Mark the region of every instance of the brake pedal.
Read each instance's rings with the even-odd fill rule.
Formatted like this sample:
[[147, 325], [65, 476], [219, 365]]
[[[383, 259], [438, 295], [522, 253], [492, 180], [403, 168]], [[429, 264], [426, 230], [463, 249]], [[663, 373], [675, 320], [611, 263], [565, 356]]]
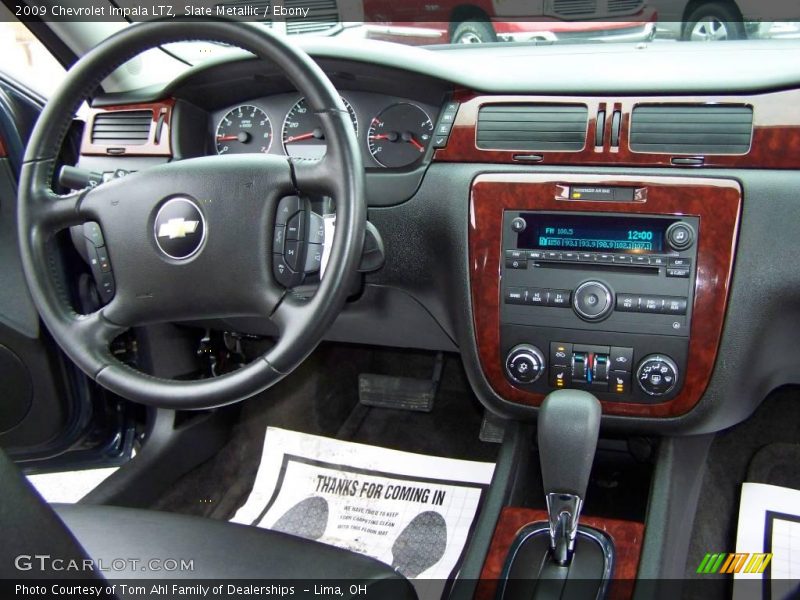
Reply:
[[431, 412], [441, 379], [443, 367], [443, 353], [438, 353], [435, 360], [434, 371], [431, 379], [425, 379], [382, 375], [378, 374], [359, 374], [359, 403], [365, 406], [424, 412]]

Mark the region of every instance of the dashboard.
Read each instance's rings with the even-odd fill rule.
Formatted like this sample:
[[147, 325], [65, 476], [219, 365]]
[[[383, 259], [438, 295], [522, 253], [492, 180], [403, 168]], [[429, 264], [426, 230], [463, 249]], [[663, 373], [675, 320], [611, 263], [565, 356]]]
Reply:
[[[786, 298], [797, 298], [800, 278], [791, 261], [776, 260], [773, 239], [787, 240], [786, 252], [800, 253], [795, 230], [800, 169], [800, 119], [792, 109], [800, 99], [800, 74], [780, 82], [751, 79], [739, 86], [731, 64], [749, 64], [754, 73], [761, 61], [786, 62], [784, 52], [755, 55], [737, 44], [694, 54], [693, 68], [716, 66], [712, 80], [670, 71], [676, 54], [691, 52], [682, 44], [672, 52], [658, 45], [636, 54], [604, 47], [590, 55], [565, 48], [540, 49], [544, 59], [532, 63], [527, 48], [437, 50], [325, 47], [314, 56], [339, 91], [353, 123], [366, 171], [369, 220], [383, 238], [385, 267], [364, 277], [362, 289], [328, 333], [328, 340], [459, 352], [476, 396], [496, 413], [528, 419], [547, 393], [564, 385], [592, 390], [602, 399], [605, 422], [642, 431], [704, 432], [743, 420], [771, 388], [800, 379], [791, 357], [798, 315], [786, 309]], [[324, 135], [299, 93], [271, 66], [246, 58], [197, 68], [157, 91], [95, 99], [81, 149], [81, 166], [106, 172], [219, 153], [258, 152], [308, 159], [324, 154]], [[114, 113], [145, 110], [148, 137], [135, 145], [95, 138], [96, 124]], [[275, 329], [265, 320], [230, 317], [210, 326], [260, 335], [274, 335]], [[620, 64], [619, 81], [599, 80], [600, 64]], [[645, 71], [662, 75], [656, 82], [632, 68], [646, 59], [656, 63]]]

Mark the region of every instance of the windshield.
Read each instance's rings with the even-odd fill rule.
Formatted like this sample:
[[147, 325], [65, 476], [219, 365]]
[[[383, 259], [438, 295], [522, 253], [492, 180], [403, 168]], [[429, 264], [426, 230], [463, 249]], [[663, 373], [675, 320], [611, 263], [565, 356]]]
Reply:
[[[408, 45], [432, 47], [486, 44], [523, 44], [527, 45], [713, 42], [744, 40], [800, 39], [800, 7], [782, 0], [626, 0], [441, 0], [436, 3], [424, 0], [287, 0], [272, 2], [268, 0], [230, 0], [223, 2], [177, 7], [196, 16], [219, 16], [259, 22], [281, 35], [349, 40], [369, 39]], [[170, 49], [189, 63], [195, 64], [224, 53], [226, 48], [212, 45], [178, 44]]]

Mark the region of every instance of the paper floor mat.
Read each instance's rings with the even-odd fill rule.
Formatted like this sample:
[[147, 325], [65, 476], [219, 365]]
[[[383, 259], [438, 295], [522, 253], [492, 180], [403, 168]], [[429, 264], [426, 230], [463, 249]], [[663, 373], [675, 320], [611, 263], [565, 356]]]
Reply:
[[[274, 428], [268, 428], [261, 462], [253, 490], [244, 506], [234, 516], [233, 521], [278, 530], [344, 548], [373, 557], [393, 567], [415, 582], [420, 597], [433, 595], [456, 570], [494, 470], [494, 464], [433, 457], [341, 441]], [[425, 585], [423, 580], [436, 580], [440, 585]]]
[[749, 600], [760, 597], [764, 600], [782, 600], [800, 597], [800, 490], [765, 484], [743, 483], [737, 528], [736, 555], [731, 560], [727, 555], [723, 558], [718, 572], [733, 573], [734, 579], [733, 600]]

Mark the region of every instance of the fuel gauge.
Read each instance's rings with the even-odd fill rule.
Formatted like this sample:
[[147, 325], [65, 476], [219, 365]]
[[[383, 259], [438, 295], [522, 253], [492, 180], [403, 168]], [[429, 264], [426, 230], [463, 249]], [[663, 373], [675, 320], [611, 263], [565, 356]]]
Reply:
[[375, 160], [384, 167], [395, 168], [407, 166], [420, 159], [424, 155], [433, 132], [433, 124], [427, 113], [417, 105], [409, 103], [399, 103], [388, 107], [371, 121], [367, 138], [369, 151]]

